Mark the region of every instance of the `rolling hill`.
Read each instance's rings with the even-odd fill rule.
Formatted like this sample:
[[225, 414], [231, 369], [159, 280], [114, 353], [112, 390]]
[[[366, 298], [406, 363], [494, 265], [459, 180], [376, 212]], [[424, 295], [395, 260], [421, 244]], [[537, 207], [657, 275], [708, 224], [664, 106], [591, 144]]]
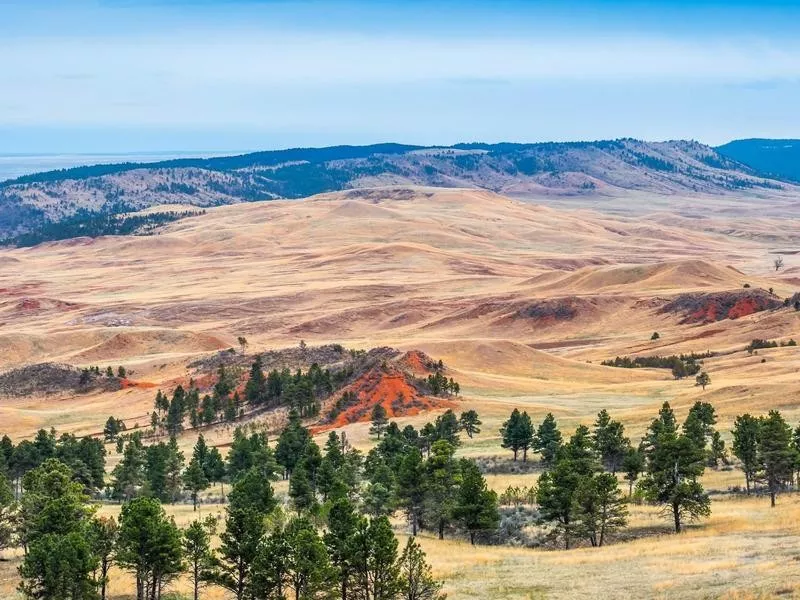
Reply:
[[[525, 198], [613, 198], [635, 194], [656, 194], [660, 196], [729, 196], [745, 194], [759, 196], [791, 193], [795, 186], [763, 177], [758, 171], [701, 144], [689, 141], [651, 142], [624, 139], [611, 141], [525, 144], [461, 144], [442, 148], [389, 144], [275, 151], [205, 159], [180, 159], [147, 164], [130, 163], [81, 167], [26, 176], [0, 184], [0, 238], [12, 238], [27, 232], [40, 232], [32, 241], [73, 237], [82, 227], [88, 236], [119, 232], [115, 223], [97, 222], [97, 215], [113, 215], [164, 205], [206, 207], [280, 198], [293, 199], [325, 192], [381, 186], [415, 185], [485, 189], [506, 195]], [[66, 222], [62, 236], [51, 224]]]

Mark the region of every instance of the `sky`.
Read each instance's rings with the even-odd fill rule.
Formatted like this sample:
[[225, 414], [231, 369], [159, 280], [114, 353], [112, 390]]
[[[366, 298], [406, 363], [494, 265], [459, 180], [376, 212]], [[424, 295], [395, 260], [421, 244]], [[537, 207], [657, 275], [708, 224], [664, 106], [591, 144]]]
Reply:
[[741, 137], [800, 137], [800, 40], [796, 33], [800, 1], [569, 1], [549, 2], [510, 0], [233, 1], [215, 0], [0, 0], [0, 153], [94, 153], [101, 152], [232, 151], [392, 141], [427, 145], [466, 142], [589, 140], [628, 137], [656, 140], [686, 138], [716, 145]]

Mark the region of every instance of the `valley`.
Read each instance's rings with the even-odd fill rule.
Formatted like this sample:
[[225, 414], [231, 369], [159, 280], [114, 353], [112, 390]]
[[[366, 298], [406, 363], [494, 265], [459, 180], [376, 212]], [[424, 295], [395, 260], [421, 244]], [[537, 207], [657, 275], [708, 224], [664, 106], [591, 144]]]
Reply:
[[[682, 420], [695, 401], [711, 402], [717, 411], [717, 427], [728, 444], [736, 415], [779, 409], [792, 426], [800, 420], [800, 355], [788, 340], [800, 338], [800, 314], [793, 305], [800, 283], [795, 257], [800, 226], [784, 216], [791, 200], [734, 196], [687, 198], [699, 219], [660, 209], [653, 212], [634, 209], [618, 214], [589, 205], [541, 204], [475, 189], [414, 186], [388, 186], [326, 193], [301, 200], [274, 200], [208, 208], [203, 214], [164, 225], [154, 235], [87, 237], [0, 250], [0, 373], [42, 363], [125, 368], [128, 377], [118, 386], [6, 395], [0, 404], [3, 430], [18, 443], [41, 428], [97, 436], [111, 414], [129, 427], [148, 428], [155, 392], [194, 382], [211, 387], [220, 360], [243, 376], [258, 353], [271, 365], [308, 369], [312, 360], [326, 366], [347, 363], [349, 349], [382, 355], [383, 367], [353, 384], [360, 403], [337, 418], [325, 418], [341, 390], [323, 402], [320, 416], [306, 419], [321, 444], [333, 426], [364, 452], [375, 444], [368, 425], [371, 407], [383, 401], [399, 425], [420, 427], [447, 409], [479, 412], [483, 432], [464, 442], [457, 455], [503, 465], [511, 456], [501, 446], [500, 427], [514, 407], [528, 412], [535, 423], [551, 412], [566, 435], [580, 424], [591, 425], [602, 408], [624, 423], [630, 440], [638, 440], [666, 400]], [[712, 515], [674, 538], [656, 506], [632, 505], [629, 533], [605, 547], [562, 550], [483, 546], [474, 551], [459, 538], [441, 540], [424, 533], [421, 539], [435, 572], [453, 598], [570, 598], [602, 591], [605, 598], [627, 598], [643, 588], [647, 597], [705, 598], [711, 584], [726, 598], [761, 598], [783, 593], [790, 567], [771, 557], [775, 543], [783, 557], [795, 554], [797, 497], [785, 494], [771, 513], [768, 498], [732, 496], [728, 490], [744, 483], [734, 466], [707, 470], [701, 481], [712, 494]], [[663, 368], [618, 368], [600, 364], [615, 358], [709, 353], [701, 362], [712, 382], [705, 390]], [[444, 363], [445, 375], [460, 383], [459, 395], [439, 399], [410, 387], [421, 356]], [[200, 433], [221, 451], [229, 447], [234, 426], [228, 423], [185, 429], [177, 442], [188, 456]], [[516, 473], [486, 472], [488, 485], [500, 494], [510, 486], [534, 486], [542, 470]], [[249, 413], [240, 424], [265, 427], [272, 440], [285, 422], [285, 410]], [[753, 339], [776, 340], [777, 347], [747, 352]], [[224, 513], [210, 489], [203, 513]], [[131, 582], [119, 573], [110, 587], [123, 595]], [[188, 523], [185, 504], [167, 508]], [[122, 458], [108, 445], [110, 469]], [[684, 562], [706, 559], [687, 573]], [[786, 265], [776, 271], [774, 257], [783, 255]], [[400, 389], [407, 406], [392, 403]], [[406, 529], [401, 519], [394, 524], [401, 537]], [[277, 482], [277, 494], [286, 494], [285, 482]], [[116, 513], [119, 505], [109, 504], [101, 510]], [[592, 575], [575, 579], [575, 568]], [[207, 598], [224, 597], [210, 588]]]

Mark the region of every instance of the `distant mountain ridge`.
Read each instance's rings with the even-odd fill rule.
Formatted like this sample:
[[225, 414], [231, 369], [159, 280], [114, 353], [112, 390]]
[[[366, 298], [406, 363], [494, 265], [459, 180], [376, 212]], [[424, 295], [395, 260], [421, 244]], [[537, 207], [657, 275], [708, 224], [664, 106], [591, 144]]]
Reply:
[[632, 138], [591, 142], [507, 143], [466, 143], [445, 147], [387, 144], [290, 149], [211, 158], [176, 159], [150, 163], [103, 164], [33, 174], [0, 183], [0, 239], [12, 237], [69, 219], [73, 231], [77, 220], [101, 214], [118, 214], [166, 204], [192, 205], [202, 207], [281, 198], [301, 198], [319, 193], [356, 188], [405, 185], [480, 188], [518, 197], [569, 196], [616, 196], [633, 191], [670, 195], [751, 193], [766, 194], [785, 189], [787, 184], [764, 176], [761, 169], [748, 166], [708, 146], [692, 141], [644, 142]]
[[765, 139], [753, 138], [733, 141], [717, 148], [719, 153], [731, 159], [745, 164], [770, 177], [800, 182], [800, 139]]

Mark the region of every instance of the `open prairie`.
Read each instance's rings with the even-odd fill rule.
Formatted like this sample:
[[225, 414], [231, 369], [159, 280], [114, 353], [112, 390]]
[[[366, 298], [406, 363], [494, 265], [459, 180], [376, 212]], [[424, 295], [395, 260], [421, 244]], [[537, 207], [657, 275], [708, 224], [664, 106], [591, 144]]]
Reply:
[[[156, 388], [168, 389], [191, 376], [190, 362], [238, 345], [237, 337], [247, 337], [249, 354], [273, 349], [334, 343], [363, 350], [381, 346], [420, 351], [443, 363], [462, 388], [457, 410], [476, 409], [483, 421], [482, 432], [458, 451], [465, 456], [510, 458], [500, 446], [499, 427], [514, 407], [527, 410], [535, 422], [552, 411], [564, 432], [591, 422], [603, 407], [626, 425], [626, 434], [637, 441], [664, 401], [669, 401], [681, 420], [696, 399], [713, 403], [726, 441], [735, 415], [780, 409], [792, 424], [800, 422], [800, 354], [794, 345], [746, 352], [751, 339], [800, 340], [800, 314], [787, 299], [800, 289], [800, 222], [787, 217], [787, 199], [711, 196], [694, 199], [693, 216], [667, 210], [665, 203], [628, 197], [613, 203], [613, 214], [587, 208], [549, 207], [475, 190], [407, 187], [366, 189], [326, 194], [299, 201], [273, 201], [219, 207], [169, 225], [153, 236], [83, 238], [0, 252], [0, 372], [42, 362], [125, 367], [130, 375], [123, 389], [76, 394], [31, 394], [1, 399], [2, 432], [19, 441], [43, 427], [85, 435], [99, 433], [109, 414], [147, 427]], [[744, 499], [722, 493], [744, 482], [738, 470], [709, 471], [703, 481], [714, 494], [711, 517], [676, 537], [652, 507], [632, 508], [632, 529], [643, 533], [600, 549], [582, 548], [571, 552], [488, 546], [473, 550], [460, 540], [423, 540], [434, 569], [453, 598], [755, 598], [796, 596], [800, 498], [787, 495], [771, 510], [767, 498]], [[714, 352], [703, 364], [712, 381], [704, 391], [690, 379], [675, 380], [668, 369], [624, 369], [599, 364], [617, 356], [646, 356]], [[535, 483], [537, 473], [488, 476], [494, 489]], [[371, 443], [366, 422], [345, 426], [353, 445], [366, 449]], [[228, 443], [231, 427], [206, 431], [212, 444]], [[398, 420], [420, 425], [436, 414], [425, 412]], [[180, 441], [188, 449], [198, 434], [188, 430]], [[779, 253], [786, 262], [780, 271], [772, 265]], [[111, 466], [119, 458], [109, 446]]]

